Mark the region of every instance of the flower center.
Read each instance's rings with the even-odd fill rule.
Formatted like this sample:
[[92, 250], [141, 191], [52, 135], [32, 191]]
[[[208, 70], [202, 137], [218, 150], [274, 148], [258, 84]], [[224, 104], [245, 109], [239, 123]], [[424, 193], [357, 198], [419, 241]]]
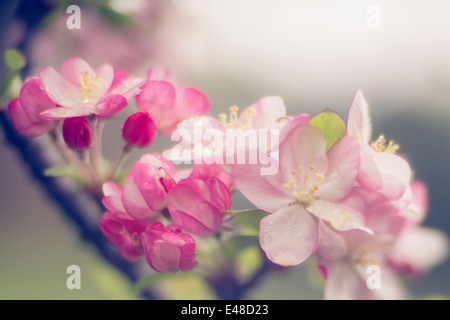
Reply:
[[386, 147], [386, 140], [384, 136], [385, 135], [379, 135], [378, 139], [371, 144], [371, 146], [375, 152], [384, 152], [394, 154], [399, 150], [400, 146], [400, 145], [396, 143], [392, 140], [391, 139]]
[[256, 109], [252, 107], [247, 108], [242, 115], [242, 121], [240, 122], [238, 117], [238, 113], [239, 109], [236, 105], [229, 108], [229, 116], [223, 113], [219, 115], [219, 119], [225, 127], [230, 128], [236, 129], [238, 128], [246, 130], [252, 127], [252, 119], [256, 114]]
[[316, 199], [315, 194], [319, 188], [320, 183], [325, 179], [322, 173], [316, 172], [316, 169], [314, 165], [310, 165], [307, 171], [301, 166], [291, 171], [291, 178], [287, 182], [283, 184], [283, 188], [289, 191], [300, 203], [306, 207], [310, 205], [312, 201]]
[[86, 71], [78, 77], [79, 86], [79, 90], [81, 97], [83, 103], [89, 101], [95, 103], [99, 101], [98, 94], [98, 90], [102, 87], [103, 83], [103, 79], [97, 76], [92, 76]]

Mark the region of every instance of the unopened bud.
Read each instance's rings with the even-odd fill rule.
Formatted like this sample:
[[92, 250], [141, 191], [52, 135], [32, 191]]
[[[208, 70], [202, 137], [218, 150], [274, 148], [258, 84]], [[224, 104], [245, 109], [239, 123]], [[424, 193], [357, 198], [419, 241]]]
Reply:
[[141, 110], [131, 115], [126, 121], [124, 125], [122, 134], [124, 139], [129, 145], [144, 148], [150, 145], [154, 140], [157, 134], [157, 127], [156, 120], [150, 112], [146, 110]]
[[73, 118], [69, 118], [65, 119], [62, 127], [63, 135], [65, 141], [69, 148], [77, 150], [84, 150], [91, 147], [92, 142], [92, 138], [91, 127], [86, 117], [77, 117]]

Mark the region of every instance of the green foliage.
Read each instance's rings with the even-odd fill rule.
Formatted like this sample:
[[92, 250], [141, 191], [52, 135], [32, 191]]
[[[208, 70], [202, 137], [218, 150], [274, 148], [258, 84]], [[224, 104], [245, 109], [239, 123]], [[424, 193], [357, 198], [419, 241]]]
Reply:
[[318, 128], [322, 131], [324, 135], [327, 142], [327, 150], [341, 137], [346, 134], [346, 126], [344, 122], [340, 117], [340, 116], [333, 112], [329, 111], [325, 111], [310, 119], [309, 124]]
[[26, 64], [26, 59], [18, 50], [14, 49], [6, 49], [4, 52], [4, 63], [9, 71], [1, 85], [0, 94], [0, 98], [8, 100], [12, 99], [18, 96], [23, 83], [19, 73]]

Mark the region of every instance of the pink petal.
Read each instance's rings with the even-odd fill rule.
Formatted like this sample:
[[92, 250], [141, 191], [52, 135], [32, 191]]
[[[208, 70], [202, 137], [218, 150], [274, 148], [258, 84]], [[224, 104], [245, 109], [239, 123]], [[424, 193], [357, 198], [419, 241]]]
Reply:
[[307, 125], [300, 125], [291, 130], [284, 140], [280, 144], [280, 172], [284, 184], [292, 178], [292, 170], [302, 170], [307, 171], [310, 167], [313, 168], [314, 172], [325, 175], [328, 166], [327, 161], [326, 149], [327, 143], [322, 133], [318, 128]]
[[319, 258], [318, 263], [319, 265], [327, 263], [325, 262], [343, 258], [348, 255], [348, 248], [345, 240], [342, 234], [336, 231], [323, 221], [319, 221], [319, 239], [318, 246], [316, 252]]
[[59, 71], [60, 76], [72, 84], [73, 86], [78, 87], [79, 85], [79, 77], [87, 73], [91, 77], [95, 78], [96, 72], [91, 68], [87, 62], [79, 58], [73, 57], [66, 60], [62, 62]]
[[369, 111], [369, 107], [367, 102], [361, 90], [358, 90], [355, 95], [350, 107], [348, 116], [347, 131], [349, 135], [354, 137], [363, 142], [368, 143], [372, 135], [372, 125]]
[[110, 92], [110, 94], [118, 94], [123, 96], [128, 100], [132, 99], [133, 98], [142, 91], [139, 87], [142, 83], [144, 81], [140, 78], [126, 78], [128, 79], [121, 80], [120, 83], [116, 84], [114, 88]]
[[[140, 109], [145, 109], [153, 113], [159, 120], [164, 120], [158, 118], [159, 115], [166, 114], [170, 114], [175, 107], [176, 99], [176, 91], [174, 87], [171, 83], [164, 81], [149, 81], [144, 84], [141, 88], [141, 93], [136, 96], [136, 102]], [[172, 114], [171, 116], [177, 116]]]
[[39, 115], [44, 119], [53, 120], [57, 120], [69, 118], [86, 116], [92, 114], [92, 113], [89, 109], [77, 107], [73, 108], [58, 107], [56, 108], [50, 109], [43, 112]]
[[43, 67], [40, 72], [40, 77], [49, 96], [54, 102], [63, 107], [71, 108], [75, 108], [81, 106], [81, 96], [77, 86], [76, 86], [64, 78], [57, 72], [53, 68], [49, 67]]
[[279, 210], [262, 219], [260, 225], [259, 237], [261, 246], [270, 260], [275, 263], [284, 266], [291, 266], [300, 264], [308, 258], [314, 251], [316, 247], [318, 238], [318, 225], [312, 216], [299, 205], [293, 205], [291, 206], [285, 206]]
[[111, 181], [110, 181], [103, 184], [103, 192], [105, 196], [102, 200], [102, 202], [108, 210], [115, 213], [120, 212], [121, 212], [125, 213], [126, 211], [122, 203], [122, 197], [123, 187]]
[[97, 76], [103, 80], [102, 82], [102, 86], [100, 91], [99, 94], [100, 97], [104, 96], [110, 89], [112, 85], [114, 78], [114, 70], [112, 66], [108, 64], [104, 64], [98, 68], [97, 73], [96, 71]]
[[19, 98], [11, 100], [8, 106], [8, 111], [12, 120], [14, 126], [18, 132], [27, 137], [36, 137], [45, 133], [48, 132], [49, 128], [48, 125], [42, 122], [35, 122], [28, 116], [23, 107], [21, 103]]
[[405, 230], [398, 239], [389, 253], [389, 259], [398, 269], [408, 269], [419, 273], [424, 272], [437, 265], [445, 261], [449, 253], [449, 242], [447, 235], [438, 230], [422, 227], [413, 227]]
[[360, 299], [367, 294], [368, 289], [366, 284], [349, 260], [343, 259], [339, 259], [329, 263], [326, 267], [327, 273], [327, 279], [324, 296], [325, 300], [351, 300]]
[[[255, 108], [256, 114], [252, 119], [252, 127], [256, 129], [267, 129], [278, 128], [282, 125], [278, 120], [286, 117], [286, 109], [283, 100], [279, 97], [273, 96], [269, 96], [261, 99], [254, 104], [247, 108]], [[245, 120], [243, 118], [245, 111], [245, 109], [241, 114], [239, 121], [241, 122]]]
[[252, 203], [258, 208], [268, 212], [274, 212], [284, 206], [296, 200], [291, 194], [286, 191], [282, 186], [286, 181], [282, 180], [279, 174], [275, 175], [261, 175], [261, 165], [243, 164], [241, 165], [231, 165], [231, 171], [236, 188]]
[[130, 216], [136, 219], [146, 219], [155, 216], [155, 212], [149, 208], [147, 203], [136, 184], [132, 176], [129, 176], [123, 190], [122, 201], [123, 205], [127, 212]]
[[357, 176], [357, 180], [360, 184], [369, 189], [376, 191], [381, 189], [383, 182], [382, 177], [376, 165], [374, 157], [376, 152], [367, 144], [360, 144], [360, 167]]
[[357, 229], [364, 231], [370, 234], [374, 234], [371, 230], [365, 226], [365, 223], [363, 215], [349, 206], [342, 203], [337, 203], [319, 199], [314, 201], [305, 209], [309, 212], [317, 217], [330, 223], [333, 228], [339, 231], [346, 231], [350, 230]]
[[128, 103], [127, 100], [124, 96], [116, 94], [111, 94], [113, 95], [109, 95], [102, 98], [96, 103], [95, 108], [95, 113], [102, 116], [110, 116], [118, 112], [124, 108]]
[[209, 99], [206, 94], [194, 88], [187, 87], [179, 90], [177, 96], [177, 110], [179, 106], [183, 109], [180, 110], [182, 116], [184, 117], [179, 120], [183, 120], [183, 118], [196, 115], [200, 116], [205, 114], [209, 112], [210, 108], [210, 103]]
[[409, 165], [407, 161], [396, 155], [387, 153], [379, 152], [381, 153], [375, 153], [374, 160], [379, 171], [382, 177], [383, 183], [382, 189], [379, 191], [388, 197], [393, 200], [399, 199], [404, 193], [407, 187], [409, 186], [411, 178], [411, 170]]
[[359, 167], [360, 159], [359, 145], [353, 137], [348, 136], [344, 136], [337, 141], [330, 149], [327, 153], [328, 161], [328, 168], [324, 179], [316, 193], [316, 196], [320, 198], [332, 201], [336, 201], [342, 198], [353, 188]]

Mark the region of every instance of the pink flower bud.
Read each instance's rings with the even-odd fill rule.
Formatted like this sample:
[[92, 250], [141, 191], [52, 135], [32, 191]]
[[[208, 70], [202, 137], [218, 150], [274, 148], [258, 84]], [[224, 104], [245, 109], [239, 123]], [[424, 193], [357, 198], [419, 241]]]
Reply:
[[186, 179], [179, 181], [169, 192], [167, 198], [167, 207], [174, 221], [186, 231], [198, 236], [206, 236], [218, 230], [222, 225], [225, 210], [229, 210], [231, 203], [231, 199], [230, 192], [226, 185], [218, 179], [214, 178], [205, 178], [201, 179], [191, 176]]
[[193, 237], [181, 231], [180, 227], [174, 224], [171, 224], [166, 227], [160, 222], [156, 222], [147, 226], [144, 233], [141, 236], [143, 246], [146, 259], [150, 266], [155, 270], [159, 272], [165, 272], [188, 271], [194, 268], [195, 262], [195, 241]]
[[75, 118], [69, 118], [65, 119], [62, 127], [63, 135], [65, 141], [69, 148], [77, 150], [83, 150], [88, 148], [91, 146], [92, 140], [91, 128], [89, 123], [86, 117], [77, 117]]
[[113, 244], [117, 247], [121, 255], [130, 261], [137, 261], [143, 254], [143, 250], [141, 240], [141, 235], [144, 231], [147, 225], [145, 221], [136, 220], [124, 213], [115, 213], [107, 212], [102, 215], [99, 224], [104, 236]]
[[42, 87], [42, 83], [40, 79], [34, 76], [25, 82], [20, 92], [19, 97], [10, 101], [8, 109], [11, 119], [17, 131], [30, 138], [39, 136], [46, 133], [55, 127], [57, 123], [56, 121], [46, 120], [40, 117], [40, 114], [48, 109], [56, 108], [57, 106], [48, 96], [46, 92]]
[[150, 145], [154, 140], [157, 134], [157, 127], [156, 120], [150, 112], [146, 110], [141, 110], [131, 115], [126, 121], [123, 128], [123, 138], [129, 145], [144, 148]]
[[171, 163], [158, 155], [152, 154], [145, 154], [138, 161], [134, 163], [127, 177], [123, 190], [122, 202], [124, 207], [129, 215], [136, 219], [151, 219], [155, 218], [159, 211], [163, 209], [166, 205], [166, 199], [168, 190], [172, 187], [175, 182], [172, 177], [176, 170]]

